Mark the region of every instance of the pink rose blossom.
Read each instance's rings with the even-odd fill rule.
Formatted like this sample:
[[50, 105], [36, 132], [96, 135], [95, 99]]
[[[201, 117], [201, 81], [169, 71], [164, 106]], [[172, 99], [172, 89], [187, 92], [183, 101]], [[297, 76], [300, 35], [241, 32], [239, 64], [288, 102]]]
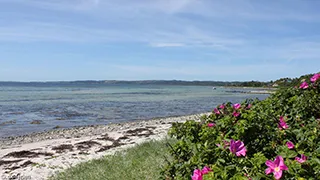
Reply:
[[269, 167], [265, 170], [265, 172], [267, 175], [271, 173], [275, 174], [274, 175], [274, 178], [278, 180], [279, 179], [282, 177], [282, 171], [284, 170], [288, 170], [288, 167], [284, 164], [284, 160], [283, 160], [282, 156], [277, 156], [275, 160], [274, 161], [268, 160], [267, 160], [265, 164]]
[[295, 160], [299, 162], [299, 163], [303, 163], [307, 160], [307, 156], [306, 156], [303, 154], [301, 154], [301, 158], [297, 157], [295, 157]]
[[288, 127], [288, 126], [284, 120], [285, 119], [281, 116], [280, 115], [279, 124], [278, 122], [278, 127], [280, 130], [283, 129], [287, 129]]
[[214, 127], [216, 125], [213, 123], [208, 123], [208, 125], [206, 126], [210, 127]]
[[237, 117], [241, 114], [238, 112], [234, 111], [233, 114], [234, 117]]
[[193, 173], [192, 180], [203, 180], [203, 175], [208, 173], [212, 171], [209, 167], [205, 166], [202, 170], [196, 169], [195, 169]]
[[320, 74], [314, 74], [310, 79], [312, 83], [316, 82], [320, 77]]
[[230, 141], [230, 146], [229, 148], [232, 153], [239, 157], [239, 156], [243, 155], [241, 156], [246, 156], [246, 147], [245, 147], [243, 142], [239, 140], [238, 141], [234, 141], [232, 138]]
[[220, 113], [220, 111], [216, 108], [214, 108], [214, 110], [215, 114], [219, 115]]
[[205, 166], [202, 170], [202, 174], [207, 174], [212, 171], [209, 167]]
[[222, 103], [219, 107], [220, 109], [224, 109], [225, 107], [224, 103], [223, 105]]
[[241, 108], [241, 104], [237, 103], [238, 104], [234, 104], [233, 106], [234, 110], [235, 108], [236, 110]]
[[286, 144], [288, 148], [289, 149], [293, 149], [294, 148], [294, 144], [290, 141], [289, 140]]
[[301, 82], [300, 89], [307, 89], [309, 86], [307, 82], [303, 82], [302, 84]]
[[195, 169], [193, 173], [192, 180], [203, 180], [202, 174], [201, 170], [197, 169]]

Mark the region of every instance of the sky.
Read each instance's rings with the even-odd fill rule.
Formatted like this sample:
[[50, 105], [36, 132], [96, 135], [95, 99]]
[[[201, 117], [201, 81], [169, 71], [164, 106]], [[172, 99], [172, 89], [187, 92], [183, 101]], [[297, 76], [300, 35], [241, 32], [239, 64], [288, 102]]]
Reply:
[[0, 81], [60, 81], [83, 80], [199, 80], [226, 81], [248, 81], [255, 80], [264, 81], [275, 80], [282, 77], [295, 77], [320, 71], [320, 1], [314, 0], [203, 0], [0, 0]]

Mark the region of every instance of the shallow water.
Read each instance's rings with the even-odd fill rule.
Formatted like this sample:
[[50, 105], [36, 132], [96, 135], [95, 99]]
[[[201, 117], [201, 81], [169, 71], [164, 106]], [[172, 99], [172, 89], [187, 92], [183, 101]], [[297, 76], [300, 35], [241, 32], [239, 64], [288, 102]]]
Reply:
[[[225, 92], [231, 90], [224, 88], [218, 88], [214, 90], [209, 86], [190, 86], [156, 85], [134, 85], [130, 84], [114, 85], [94, 84], [96, 85], [70, 84], [37, 84], [13, 86], [5, 85], [0, 85], [0, 137], [20, 135], [52, 129], [57, 126], [66, 128], [76, 126], [103, 124], [107, 124], [113, 122], [123, 122], [161, 117], [186, 115], [211, 111], [216, 106], [224, 102], [240, 102], [248, 98], [255, 98], [264, 99], [269, 95], [231, 93]], [[30, 124], [35, 120], [39, 120], [40, 124]]]

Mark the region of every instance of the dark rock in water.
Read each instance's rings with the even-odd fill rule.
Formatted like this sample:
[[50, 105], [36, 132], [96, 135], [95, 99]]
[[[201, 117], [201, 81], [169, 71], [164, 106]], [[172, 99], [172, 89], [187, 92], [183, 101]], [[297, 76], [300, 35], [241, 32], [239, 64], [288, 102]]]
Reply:
[[8, 114], [17, 115], [21, 115], [25, 113], [23, 112], [11, 112]]
[[11, 124], [16, 124], [16, 120], [9, 120], [11, 121], [6, 121], [1, 123], [0, 126]]
[[29, 123], [31, 124], [43, 124], [45, 123], [41, 120], [33, 120], [33, 121]]
[[62, 126], [56, 126], [52, 129], [56, 129], [63, 128]]

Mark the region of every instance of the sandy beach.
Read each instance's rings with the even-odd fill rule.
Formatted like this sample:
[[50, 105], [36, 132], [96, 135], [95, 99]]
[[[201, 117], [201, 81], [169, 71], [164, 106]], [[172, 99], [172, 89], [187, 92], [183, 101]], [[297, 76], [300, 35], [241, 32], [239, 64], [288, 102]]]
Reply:
[[0, 178], [4, 180], [14, 179], [35, 180], [42, 180], [58, 172], [82, 162], [108, 155], [143, 142], [151, 140], [158, 140], [166, 137], [168, 130], [173, 122], [183, 122], [187, 120], [198, 120], [203, 115], [207, 113], [193, 115], [176, 117], [161, 118], [143, 121], [136, 121], [127, 123], [93, 126], [78, 127], [67, 129], [54, 130], [41, 133], [35, 133], [23, 136], [4, 138], [0, 139]]

